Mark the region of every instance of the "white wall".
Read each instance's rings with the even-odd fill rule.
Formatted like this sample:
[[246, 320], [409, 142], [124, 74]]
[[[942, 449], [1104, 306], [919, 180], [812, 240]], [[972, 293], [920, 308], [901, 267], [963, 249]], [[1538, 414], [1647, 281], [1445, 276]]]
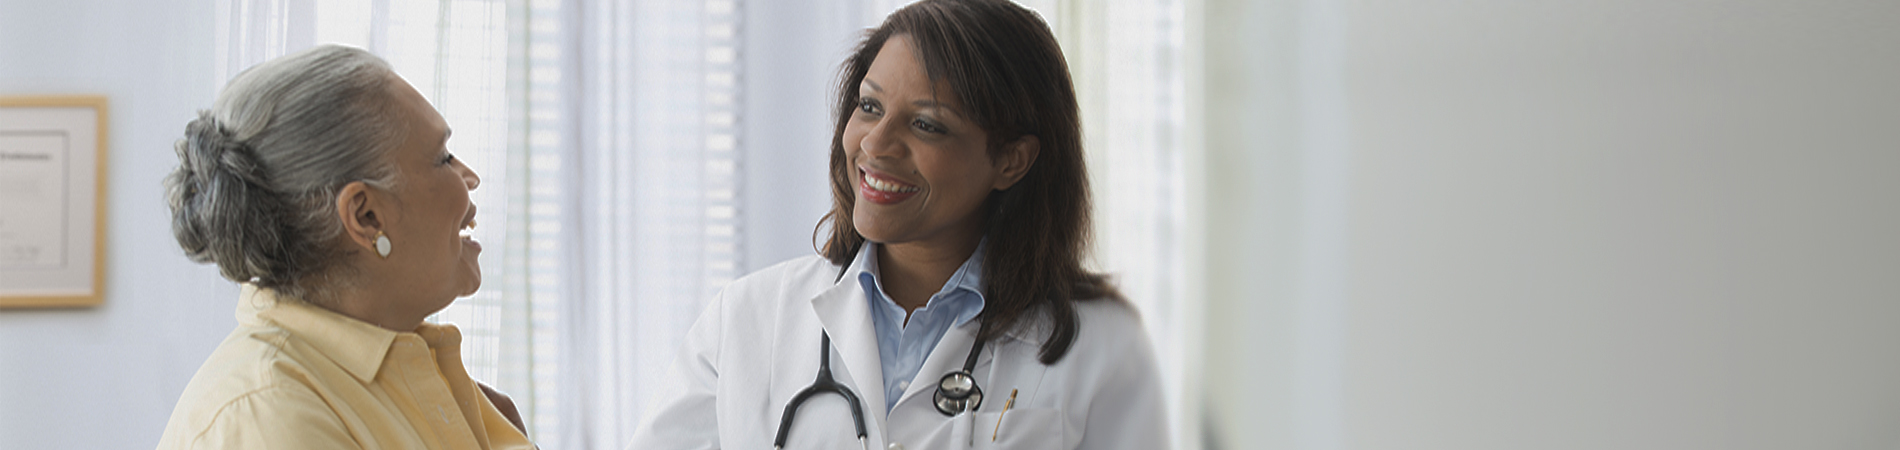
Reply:
[[209, 0], [79, 1], [0, 0], [0, 95], [101, 94], [109, 98], [106, 300], [101, 307], [63, 310], [0, 310], [0, 449], [122, 449], [154, 447], [172, 407], [198, 365], [234, 325], [235, 287], [219, 278], [214, 269], [187, 261], [171, 236], [159, 180], [177, 163], [171, 145], [198, 109], [208, 107], [216, 88], [212, 76], [212, 4]]
[[828, 178], [828, 164], [831, 130], [830, 106], [838, 66], [858, 40], [866, 7], [858, 0], [776, 0], [747, 2], [744, 6], [743, 99], [743, 229], [744, 265], [738, 273], [749, 273], [791, 258], [814, 254], [813, 228], [831, 206]]
[[1210, 278], [1209, 405], [1219, 448], [1389, 449], [1858, 449], [1900, 447], [1900, 260], [1900, 26], [1900, 3], [1610, 0], [1585, 2], [1490, 0], [1454, 2], [1208, 1]]

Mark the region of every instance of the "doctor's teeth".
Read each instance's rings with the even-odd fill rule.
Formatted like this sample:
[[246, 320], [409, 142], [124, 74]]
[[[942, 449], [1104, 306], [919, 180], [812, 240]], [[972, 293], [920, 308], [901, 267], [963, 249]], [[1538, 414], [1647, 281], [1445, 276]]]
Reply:
[[919, 189], [916, 187], [900, 186], [893, 183], [886, 182], [874, 177], [866, 177], [867, 184], [876, 190], [890, 192], [914, 192]]

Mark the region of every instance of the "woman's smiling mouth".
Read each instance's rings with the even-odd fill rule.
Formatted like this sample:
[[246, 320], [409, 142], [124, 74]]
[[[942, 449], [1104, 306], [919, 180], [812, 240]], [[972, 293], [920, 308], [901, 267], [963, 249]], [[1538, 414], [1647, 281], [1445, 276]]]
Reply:
[[859, 191], [860, 197], [873, 203], [886, 205], [898, 203], [908, 199], [920, 192], [920, 187], [878, 174], [869, 170], [859, 167], [860, 176]]
[[481, 244], [472, 237], [476, 226], [475, 215], [476, 210], [475, 206], [471, 204], [461, 228], [458, 231], [458, 235], [461, 239], [463, 244], [471, 247], [478, 252], [481, 250]]

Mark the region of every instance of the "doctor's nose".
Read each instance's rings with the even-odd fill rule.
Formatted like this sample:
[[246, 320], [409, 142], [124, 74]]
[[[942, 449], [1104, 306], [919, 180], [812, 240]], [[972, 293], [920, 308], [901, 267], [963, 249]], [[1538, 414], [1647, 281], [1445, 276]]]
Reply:
[[868, 129], [860, 141], [860, 147], [866, 155], [875, 158], [886, 158], [901, 157], [908, 150], [902, 139], [898, 138], [902, 130], [894, 130], [893, 127], [901, 126], [900, 122], [887, 117], [879, 121]]

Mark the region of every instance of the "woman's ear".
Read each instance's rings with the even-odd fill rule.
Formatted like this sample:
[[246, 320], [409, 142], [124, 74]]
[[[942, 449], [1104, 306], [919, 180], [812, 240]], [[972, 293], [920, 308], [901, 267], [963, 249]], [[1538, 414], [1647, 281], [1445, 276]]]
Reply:
[[346, 238], [356, 245], [374, 253], [377, 234], [383, 230], [384, 204], [376, 193], [365, 182], [357, 181], [346, 184], [340, 191], [336, 200], [336, 211], [342, 223]]
[[1033, 165], [1039, 155], [1040, 145], [1039, 138], [1034, 135], [1025, 135], [1006, 144], [1003, 150], [994, 163], [999, 175], [992, 189], [997, 190], [1006, 190], [1022, 179], [1025, 174]]

